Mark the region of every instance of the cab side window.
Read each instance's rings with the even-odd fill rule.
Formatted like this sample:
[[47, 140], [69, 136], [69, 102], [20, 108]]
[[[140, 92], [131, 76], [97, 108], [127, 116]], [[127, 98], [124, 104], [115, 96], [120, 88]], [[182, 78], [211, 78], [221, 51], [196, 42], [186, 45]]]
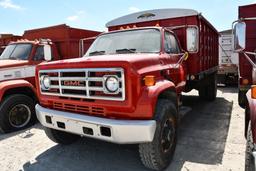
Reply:
[[44, 59], [44, 50], [43, 46], [39, 46], [37, 49], [34, 57], [34, 61], [43, 61]]
[[179, 48], [178, 43], [175, 37], [172, 33], [168, 32], [165, 32], [165, 44], [164, 42], [165, 52], [168, 53], [174, 54], [178, 54], [180, 53], [180, 49]]

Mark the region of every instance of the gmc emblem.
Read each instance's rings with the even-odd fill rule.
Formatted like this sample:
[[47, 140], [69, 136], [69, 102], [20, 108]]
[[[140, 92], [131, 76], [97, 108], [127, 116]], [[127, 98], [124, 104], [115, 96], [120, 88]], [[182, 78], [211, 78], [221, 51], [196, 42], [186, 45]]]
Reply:
[[83, 86], [84, 84], [80, 81], [64, 81], [64, 86]]

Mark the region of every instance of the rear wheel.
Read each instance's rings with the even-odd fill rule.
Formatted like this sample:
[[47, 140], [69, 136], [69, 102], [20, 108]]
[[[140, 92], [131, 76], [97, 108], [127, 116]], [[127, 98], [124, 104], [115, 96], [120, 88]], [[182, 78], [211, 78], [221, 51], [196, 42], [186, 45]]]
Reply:
[[213, 101], [216, 99], [217, 93], [217, 83], [216, 74], [212, 74], [210, 77], [209, 75], [208, 82], [203, 85], [205, 86], [201, 86], [199, 89], [199, 96], [202, 100]]
[[153, 141], [149, 143], [144, 143], [139, 145], [139, 150], [141, 159], [143, 164], [147, 167], [151, 169], [157, 170], [161, 170], [167, 167], [171, 161], [174, 154], [175, 149], [177, 140], [177, 128], [176, 117], [177, 111], [175, 105], [169, 100], [160, 99], [157, 104], [156, 109], [155, 119], [157, 123], [156, 129]]
[[52, 140], [52, 141], [57, 143], [59, 144], [68, 145], [73, 143], [77, 141], [80, 137], [80, 136], [73, 134], [62, 131], [57, 130], [45, 127], [44, 129], [46, 134], [48, 138]]
[[246, 92], [248, 91], [243, 91], [239, 89], [238, 95], [238, 99], [239, 105], [241, 108], [245, 108], [246, 106], [246, 100], [247, 102], [246, 97]]
[[0, 106], [0, 124], [1, 132], [6, 133], [23, 129], [29, 126], [34, 123], [36, 119], [35, 112], [35, 104], [34, 100], [29, 97], [25, 95], [19, 94], [15, 94], [17, 95], [12, 95], [4, 99], [4, 100]]
[[245, 171], [255, 171], [256, 167], [255, 169], [254, 156], [253, 158], [252, 153], [254, 149], [253, 141], [252, 136], [251, 125], [249, 122], [247, 137], [246, 151], [245, 154], [246, 152], [245, 157]]

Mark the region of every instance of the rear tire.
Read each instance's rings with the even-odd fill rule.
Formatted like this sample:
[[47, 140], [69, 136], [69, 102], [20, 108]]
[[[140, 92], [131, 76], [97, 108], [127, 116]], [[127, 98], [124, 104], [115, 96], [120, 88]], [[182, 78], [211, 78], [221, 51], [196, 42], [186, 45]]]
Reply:
[[256, 167], [255, 169], [254, 157], [252, 156], [252, 152], [254, 149], [253, 140], [252, 138], [251, 123], [249, 123], [247, 137], [246, 150], [245, 154], [246, 152], [245, 157], [245, 171], [255, 171]]
[[155, 119], [157, 124], [155, 133], [153, 141], [148, 143], [144, 143], [139, 145], [139, 150], [142, 163], [148, 168], [155, 170], [161, 170], [167, 167], [170, 163], [174, 154], [176, 146], [177, 140], [177, 121], [175, 116], [177, 116], [177, 111], [175, 106], [170, 100], [160, 99], [157, 104], [156, 108]]
[[35, 123], [36, 119], [35, 110], [35, 101], [31, 98], [25, 95], [19, 94], [14, 94], [16, 95], [11, 95], [3, 100], [3, 101], [0, 106], [0, 132], [5, 133], [11, 132], [23, 129], [28, 127]]
[[213, 75], [209, 76], [207, 84], [204, 84], [206, 85], [200, 87], [199, 90], [199, 95], [200, 99], [208, 101], [214, 101], [216, 99], [217, 93], [217, 83], [216, 74], [211, 74]]
[[44, 130], [48, 138], [52, 140], [54, 142], [59, 144], [68, 145], [73, 143], [77, 141], [80, 137], [80, 136], [73, 134], [62, 131], [57, 130], [45, 127]]
[[238, 97], [239, 106], [244, 109], [245, 109], [247, 100], [246, 99], [246, 92], [248, 91], [241, 91], [239, 88]]

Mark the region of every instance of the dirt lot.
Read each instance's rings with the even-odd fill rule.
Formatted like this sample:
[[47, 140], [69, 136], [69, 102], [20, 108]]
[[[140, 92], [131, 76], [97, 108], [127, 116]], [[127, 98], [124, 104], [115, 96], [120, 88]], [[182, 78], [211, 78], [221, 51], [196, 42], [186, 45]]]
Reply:
[[[179, 139], [174, 158], [172, 163], [166, 170], [178, 171], [180, 170], [189, 171], [201, 171], [205, 170], [209, 171], [213, 170], [220, 171], [239, 171], [244, 170], [244, 157], [245, 141], [243, 136], [244, 126], [244, 114], [242, 109], [238, 106], [236, 88], [219, 88], [217, 101], [209, 103], [199, 101], [196, 90], [184, 96], [184, 105], [193, 109], [185, 115], [184, 114], [179, 132]], [[24, 131], [3, 135], [0, 134], [0, 171], [15, 171], [19, 170], [30, 171], [54, 171], [58, 170], [65, 171], [73, 170], [77, 171], [81, 170], [96, 171], [125, 171], [131, 170], [133, 171], [146, 170], [141, 163], [136, 145], [117, 145], [84, 138], [72, 145], [68, 146], [64, 146], [58, 145], [50, 141], [45, 135], [40, 125], [38, 124], [33, 127]]]

